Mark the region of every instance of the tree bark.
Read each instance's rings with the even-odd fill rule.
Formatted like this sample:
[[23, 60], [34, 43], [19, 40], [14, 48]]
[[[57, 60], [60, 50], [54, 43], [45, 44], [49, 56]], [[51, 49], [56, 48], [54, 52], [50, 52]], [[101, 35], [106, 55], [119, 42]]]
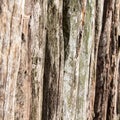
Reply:
[[120, 46], [120, 0], [18, 0], [0, 0], [0, 120], [115, 120], [120, 119], [120, 75], [119, 77], [120, 69], [120, 54], [119, 50]]
[[44, 75], [43, 94], [43, 112], [42, 110], [43, 115], [42, 119], [45, 120], [61, 120], [62, 116], [62, 85], [63, 77], [64, 53], [64, 49], [62, 29], [62, 1], [60, 0], [52, 0], [54, 1], [49, 1], [48, 4], [47, 23], [47, 29], [46, 42], [45, 61]]

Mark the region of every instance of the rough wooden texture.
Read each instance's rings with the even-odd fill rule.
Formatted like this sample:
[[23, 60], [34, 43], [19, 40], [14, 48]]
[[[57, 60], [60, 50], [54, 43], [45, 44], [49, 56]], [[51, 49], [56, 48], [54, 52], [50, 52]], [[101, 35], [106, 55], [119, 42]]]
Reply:
[[118, 1], [110, 0], [112, 1], [104, 1], [103, 16], [102, 28], [100, 38], [98, 51], [97, 64], [96, 84], [96, 88], [95, 107], [95, 115], [94, 120], [103, 119], [112, 120], [116, 120], [116, 105], [117, 81], [116, 72], [117, 74], [117, 63], [118, 45], [118, 38], [117, 29], [118, 23], [116, 15], [116, 10], [115, 5], [116, 5]]
[[120, 75], [120, 54], [119, 50], [120, 46], [120, 0], [0, 0], [0, 120], [115, 120], [120, 119]]
[[63, 4], [61, 0], [54, 0], [48, 2], [48, 6], [47, 25], [46, 47], [45, 58], [45, 70], [44, 77], [43, 96], [43, 120], [61, 120], [62, 116], [62, 89], [63, 85], [62, 84], [63, 78], [63, 74], [64, 56], [64, 52], [63, 48], [64, 44], [63, 45], [62, 27], [62, 4]]
[[[22, 120], [24, 119], [29, 120], [30, 110], [30, 106], [31, 90], [31, 85], [30, 72], [30, 68], [31, 70], [30, 65], [31, 65], [29, 60], [30, 58], [29, 59], [30, 55], [29, 53], [30, 48], [29, 43], [30, 45], [30, 39], [28, 35], [29, 33], [28, 28], [29, 30], [29, 24], [30, 14], [30, 10], [28, 11], [26, 11], [26, 8], [23, 9], [24, 11], [22, 15], [22, 28], [21, 39], [21, 43], [20, 60], [20, 64], [17, 80], [16, 89], [15, 106], [15, 112], [14, 119], [16, 120], [20, 119], [18, 120]], [[26, 2], [24, 3], [29, 9], [31, 8], [30, 4], [30, 0], [27, 4]]]
[[6, 2], [8, 1], [4, 0], [1, 4], [0, 25], [1, 30], [0, 34], [1, 54], [1, 65], [1, 72], [0, 81], [1, 87], [0, 92], [1, 90], [2, 99], [0, 99], [0, 105], [1, 103], [0, 112], [0, 119], [2, 120], [4, 117], [4, 120], [13, 119], [14, 119], [15, 109], [15, 97], [17, 78], [19, 69], [20, 61], [20, 56], [21, 42], [22, 24], [22, 15], [23, 11], [22, 6], [23, 2], [21, 1], [13, 1], [13, 0]]
[[46, 31], [47, 13], [47, 0], [42, 0], [44, 1], [37, 1], [32, 4], [35, 4], [31, 7], [33, 7], [33, 11], [32, 12], [30, 24], [31, 34], [30, 33], [31, 43], [31, 62], [32, 66], [31, 67], [31, 93], [32, 97], [31, 101], [31, 105], [30, 120], [41, 120], [42, 116], [42, 109], [43, 91], [43, 83], [44, 67], [45, 53], [46, 35]]
[[[119, 58], [120, 52], [118, 55], [119, 60], [118, 58], [118, 82], [117, 95], [117, 106], [116, 104], [117, 110], [117, 115], [118, 117], [117, 116], [118, 120], [120, 119], [120, 74], [119, 76], [120, 72], [120, 60], [119, 62], [120, 56]], [[118, 1], [117, 0], [118, 4], [116, 6], [116, 10], [117, 8], [116, 12], [118, 16], [118, 19], [117, 19], [119, 22], [120, 23], [120, 2]], [[119, 26], [117, 30], [118, 30], [118, 42], [119, 40], [118, 45], [120, 45], [119, 42], [120, 44], [120, 24], [118, 24], [118, 26]], [[119, 9], [118, 10], [118, 8], [119, 8]]]
[[[83, 103], [84, 96], [80, 95], [81, 97], [79, 100], [80, 84], [80, 79], [79, 81], [80, 75], [80, 52], [82, 43], [83, 35], [83, 31], [85, 12], [84, 14], [86, 7], [86, 1], [82, 1], [82, 3], [77, 0], [71, 1], [73, 0], [66, 0], [65, 2], [64, 0], [63, 13], [63, 32], [64, 37], [65, 63], [64, 73], [63, 92], [64, 103], [63, 108], [63, 119], [70, 119], [72, 120], [77, 119], [75, 120], [79, 119], [79, 116], [83, 117], [85, 116], [81, 114], [84, 114], [83, 107]], [[81, 104], [80, 102], [81, 100]], [[82, 94], [82, 91], [81, 92]]]

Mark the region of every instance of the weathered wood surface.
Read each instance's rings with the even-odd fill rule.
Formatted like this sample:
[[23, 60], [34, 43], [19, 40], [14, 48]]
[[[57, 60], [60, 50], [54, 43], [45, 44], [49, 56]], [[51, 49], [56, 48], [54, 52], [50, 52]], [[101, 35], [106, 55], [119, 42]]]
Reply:
[[[45, 60], [44, 75], [43, 94], [43, 118], [41, 119], [46, 120], [61, 120], [62, 116], [62, 99], [63, 101], [62, 94], [62, 89], [63, 85], [62, 84], [63, 80], [64, 58], [64, 46], [63, 42], [62, 25], [62, 4], [63, 4], [61, 0], [53, 0], [48, 2], [47, 22], [47, 28], [46, 43]], [[48, 111], [50, 112], [47, 112]]]
[[116, 120], [120, 113], [120, 95], [119, 91], [120, 85], [119, 75], [120, 71], [119, 62], [120, 55], [119, 50], [120, 45], [118, 40], [120, 33], [119, 27], [120, 25], [120, 0], [44, 0], [0, 0], [0, 120]]

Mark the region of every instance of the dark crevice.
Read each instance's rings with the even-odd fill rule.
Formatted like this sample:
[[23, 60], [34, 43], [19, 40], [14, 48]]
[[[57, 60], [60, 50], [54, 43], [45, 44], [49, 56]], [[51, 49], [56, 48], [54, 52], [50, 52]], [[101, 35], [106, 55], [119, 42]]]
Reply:
[[55, 63], [51, 64], [51, 60], [50, 51], [48, 39], [48, 35], [47, 33], [46, 44], [45, 59], [44, 74], [43, 90], [43, 104], [42, 109], [43, 107], [42, 116], [42, 120], [49, 120], [53, 119], [54, 113], [56, 113], [58, 105], [59, 95], [58, 91], [57, 78], [57, 74], [56, 67]]
[[2, 12], [2, 8], [3, 0], [0, 0], [0, 15]]
[[49, 101], [48, 101], [47, 97], [48, 95], [48, 91], [47, 93], [48, 89], [48, 82], [47, 78], [49, 78], [50, 72], [49, 73], [50, 69], [51, 63], [50, 65], [51, 59], [49, 55], [50, 55], [50, 54], [48, 50], [47, 51], [48, 47], [48, 34], [47, 32], [46, 39], [46, 44], [45, 57], [45, 61], [44, 72], [43, 87], [43, 97], [42, 112], [42, 120], [47, 120], [46, 116], [47, 118], [47, 113], [48, 109], [47, 111], [48, 107], [47, 106]]
[[42, 120], [52, 120], [55, 116], [55, 118], [59, 115], [57, 114], [59, 111], [59, 103], [60, 97], [58, 81], [59, 78], [58, 73], [59, 72], [57, 66], [59, 63], [60, 65], [60, 59], [58, 62], [57, 60], [58, 64], [56, 62], [56, 60], [55, 60], [57, 56], [56, 56], [58, 53], [58, 47], [60, 47], [57, 43], [59, 42], [57, 38], [56, 37], [57, 28], [56, 27], [59, 21], [59, 14], [57, 9], [56, 6], [52, 0], [51, 0], [48, 2], [48, 6], [47, 23], [47, 29], [46, 42], [45, 59], [44, 70], [43, 87], [43, 97], [42, 116]]
[[109, 2], [109, 0], [105, 0], [104, 3], [103, 11], [103, 15], [102, 28], [102, 32], [103, 32], [105, 25], [107, 17], [107, 12], [110, 12], [106, 10], [108, 10]]
[[120, 34], [118, 37], [118, 47], [120, 50]]
[[70, 0], [64, 0], [63, 3], [63, 31], [64, 43], [64, 47], [65, 55], [64, 59], [65, 61], [68, 57], [69, 51], [69, 45], [70, 31], [70, 16], [69, 12], [70, 6]]
[[2, 9], [0, 5], [0, 15], [2, 13]]
[[24, 43], [25, 41], [25, 37], [24, 33], [22, 33], [21, 38]]

